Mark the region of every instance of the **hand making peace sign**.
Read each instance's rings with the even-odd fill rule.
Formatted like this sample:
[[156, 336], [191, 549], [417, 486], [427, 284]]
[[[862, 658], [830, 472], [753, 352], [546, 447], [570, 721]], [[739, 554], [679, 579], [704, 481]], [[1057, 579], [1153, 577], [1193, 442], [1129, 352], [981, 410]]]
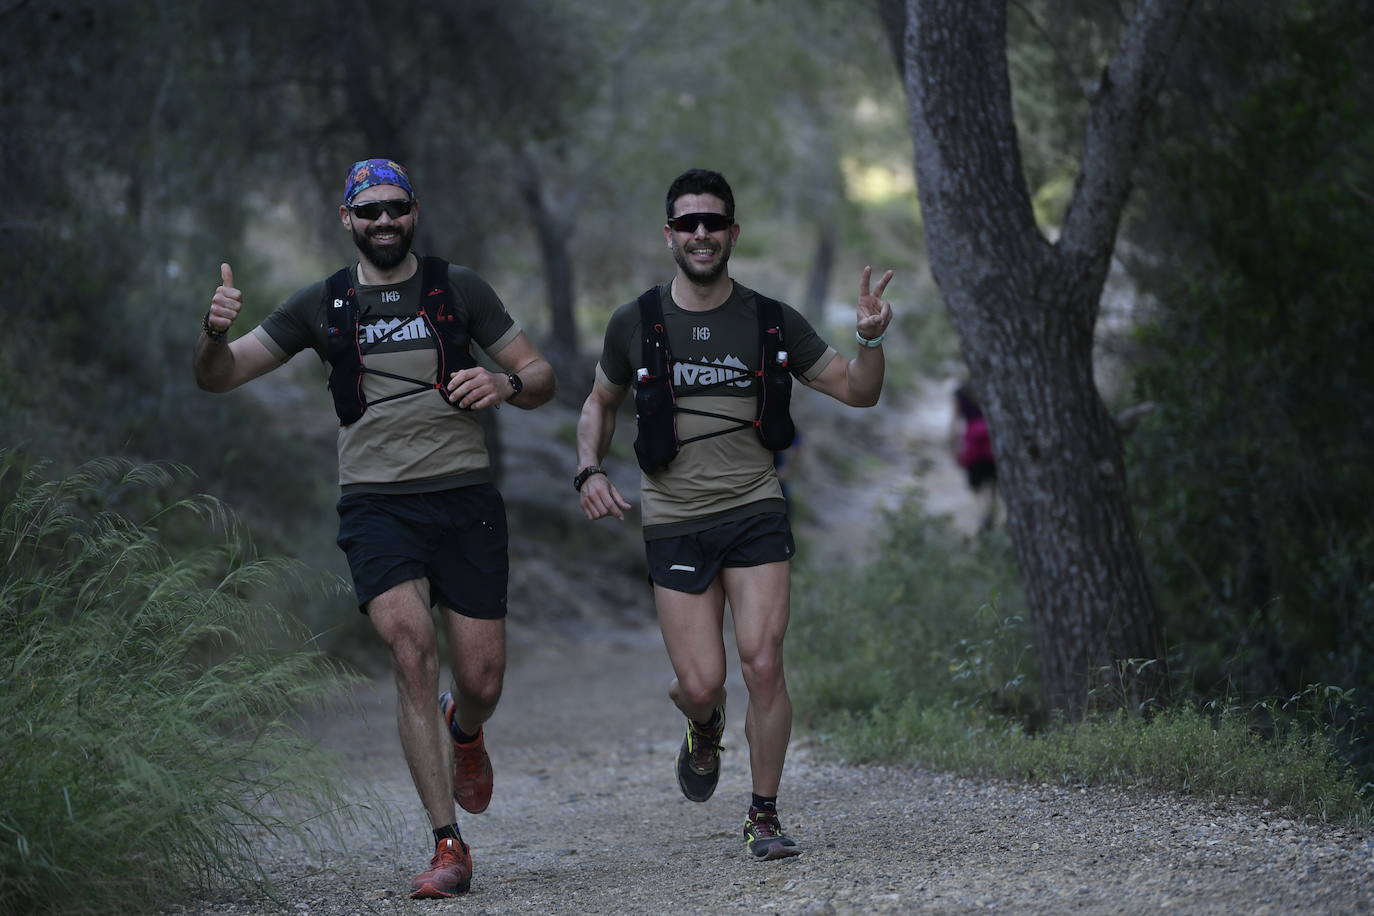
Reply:
[[875, 340], [883, 335], [892, 318], [891, 305], [880, 297], [895, 273], [891, 270], [887, 270], [870, 293], [871, 267], [867, 266], [863, 270], [860, 286], [860, 292], [857, 304], [857, 334], [867, 340]]

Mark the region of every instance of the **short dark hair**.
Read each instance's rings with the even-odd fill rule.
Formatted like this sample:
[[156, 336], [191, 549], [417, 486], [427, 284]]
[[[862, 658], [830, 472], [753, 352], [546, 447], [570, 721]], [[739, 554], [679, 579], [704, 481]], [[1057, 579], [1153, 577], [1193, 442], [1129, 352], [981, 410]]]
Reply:
[[692, 194], [709, 194], [720, 198], [725, 206], [725, 215], [733, 219], [735, 207], [732, 190], [723, 175], [718, 172], [704, 169], [690, 169], [677, 177], [669, 187], [665, 201], [666, 217], [671, 218], [675, 215], [673, 211], [676, 200], [682, 196]]

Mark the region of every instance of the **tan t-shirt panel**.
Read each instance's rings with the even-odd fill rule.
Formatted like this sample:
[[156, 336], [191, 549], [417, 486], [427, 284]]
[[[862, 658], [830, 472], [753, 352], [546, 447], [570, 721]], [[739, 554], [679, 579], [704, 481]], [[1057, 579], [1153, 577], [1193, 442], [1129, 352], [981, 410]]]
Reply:
[[745, 428], [716, 418], [684, 413], [677, 414], [678, 438], [684, 440], [719, 430], [731, 431], [684, 445], [670, 465], [656, 475], [641, 474], [644, 527], [675, 524], [701, 517], [711, 517], [762, 500], [783, 498], [770, 451], [764, 449], [752, 427], [755, 411], [754, 399], [723, 396], [694, 396], [680, 398], [679, 406], [735, 417], [750, 424]]
[[[356, 423], [340, 427], [338, 437], [340, 484], [346, 488], [369, 483], [434, 480], [475, 475], [473, 482], [488, 481], [489, 457], [480, 425], [472, 412], [458, 410], [435, 388], [380, 403], [371, 403], [390, 394], [416, 389], [416, 385], [372, 373], [363, 374], [364, 397], [370, 404]], [[416, 379], [434, 379], [437, 367], [437, 357], [433, 348], [372, 355], [366, 361], [367, 366]]]

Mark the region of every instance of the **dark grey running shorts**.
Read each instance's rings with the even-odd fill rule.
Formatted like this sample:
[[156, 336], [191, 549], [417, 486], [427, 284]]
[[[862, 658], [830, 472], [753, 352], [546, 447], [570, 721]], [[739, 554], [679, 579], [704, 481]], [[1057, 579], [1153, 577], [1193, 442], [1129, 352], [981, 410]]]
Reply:
[[650, 577], [654, 583], [668, 589], [695, 594], [703, 593], [716, 578], [723, 567], [747, 567], [790, 560], [796, 550], [787, 515], [780, 513], [766, 513], [724, 523], [695, 533], [646, 541], [646, 553]]
[[347, 555], [359, 610], [366, 613], [366, 603], [399, 583], [418, 578], [428, 578], [432, 604], [443, 604], [470, 618], [497, 619], [506, 616], [508, 574], [508, 535], [504, 502], [494, 485], [485, 483], [434, 492], [412, 494], [352, 493], [343, 494], [337, 507], [340, 518], [338, 545]]

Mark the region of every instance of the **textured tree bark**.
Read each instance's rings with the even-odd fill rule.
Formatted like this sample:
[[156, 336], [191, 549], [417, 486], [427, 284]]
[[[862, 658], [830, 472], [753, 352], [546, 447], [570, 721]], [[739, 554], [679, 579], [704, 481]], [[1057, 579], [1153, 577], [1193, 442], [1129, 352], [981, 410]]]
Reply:
[[[1114, 686], [1112, 698], [1138, 703], [1167, 694], [1163, 642], [1128, 499], [1120, 435], [1094, 383], [1092, 344], [1100, 297], [1127, 192], [1134, 151], [1189, 6], [1189, 0], [1142, 0], [1095, 92], [1080, 176], [1059, 240], [1051, 245], [1036, 225], [1021, 165], [1006, 57], [1006, 0], [881, 0], [880, 12], [899, 60], [908, 96], [919, 191], [932, 269], [958, 333], [993, 435], [998, 481], [1035, 625], [1044, 697], [1049, 707], [1076, 718], [1088, 708], [1093, 686]], [[1119, 674], [1133, 658], [1158, 660], [1133, 676]]]

